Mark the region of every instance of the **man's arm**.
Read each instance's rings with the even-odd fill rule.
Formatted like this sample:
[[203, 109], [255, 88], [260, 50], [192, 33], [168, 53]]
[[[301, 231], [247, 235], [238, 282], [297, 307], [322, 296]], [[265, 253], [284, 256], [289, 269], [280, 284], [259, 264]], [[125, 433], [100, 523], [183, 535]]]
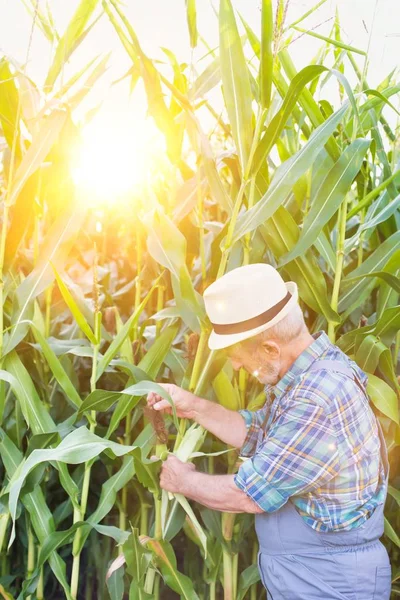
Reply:
[[229, 445], [238, 448], [242, 448], [247, 435], [247, 430], [246, 423], [243, 417], [236, 411], [229, 410], [215, 402], [210, 401], [199, 397], [196, 401], [194, 420], [222, 441]]
[[207, 507], [219, 511], [237, 513], [250, 513], [254, 514], [264, 512], [247, 494], [238, 488], [234, 481], [234, 475], [211, 475], [195, 471], [191, 471], [185, 474], [185, 478], [180, 485], [180, 493], [190, 499], [194, 500]]

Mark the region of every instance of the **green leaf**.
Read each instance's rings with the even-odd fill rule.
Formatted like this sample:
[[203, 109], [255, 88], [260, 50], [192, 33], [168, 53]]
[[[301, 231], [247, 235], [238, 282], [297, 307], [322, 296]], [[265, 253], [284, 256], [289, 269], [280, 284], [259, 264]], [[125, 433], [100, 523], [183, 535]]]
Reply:
[[160, 568], [164, 579], [167, 585], [185, 600], [200, 600], [194, 589], [192, 580], [188, 577], [177, 570], [177, 564], [176, 559], [172, 545], [166, 541], [150, 539], [147, 543], [147, 545], [158, 559], [160, 564]]
[[240, 407], [240, 397], [238, 391], [232, 384], [230, 379], [224, 370], [221, 370], [217, 375], [212, 382], [212, 386], [217, 397], [219, 404], [230, 410], [238, 410]]
[[154, 379], [158, 376], [159, 371], [173, 343], [178, 332], [179, 327], [178, 323], [164, 328], [155, 340], [144, 356], [138, 364], [138, 368], [147, 374], [149, 378]]
[[333, 39], [319, 34], [313, 31], [303, 29], [297, 26], [292, 26], [295, 30], [300, 32], [322, 40], [334, 46], [339, 48], [344, 49], [350, 52], [359, 54], [366, 57], [366, 52], [344, 43], [338, 40]]
[[109, 60], [111, 53], [108, 53], [103, 57], [101, 61], [97, 64], [89, 75], [81, 85], [81, 89], [73, 95], [68, 99], [68, 103], [71, 109], [76, 109], [82, 102], [87, 95], [92, 89], [100, 78], [107, 70], [107, 64]]
[[[109, 514], [115, 504], [118, 492], [132, 480], [135, 474], [134, 460], [133, 456], [124, 456], [121, 468], [102, 485], [100, 497], [97, 507], [93, 513], [88, 517], [87, 522], [94, 526], [104, 519], [105, 516]], [[142, 431], [140, 435], [134, 440], [134, 446], [140, 448], [143, 456], [147, 456], [154, 444], [154, 435], [150, 422]], [[77, 547], [77, 551], [81, 551], [90, 532], [88, 531], [81, 536]]]
[[13, 310], [11, 318], [12, 329], [10, 334], [6, 333], [4, 337], [4, 354], [9, 353], [24, 338], [29, 327], [29, 313], [32, 309], [33, 300], [51, 284], [54, 278], [54, 274], [50, 264], [50, 260], [60, 269], [64, 264], [71, 249], [85, 215], [86, 208], [72, 199], [67, 209], [57, 219], [50, 228], [41, 245], [41, 252], [34, 269], [22, 282], [18, 287], [13, 298]]
[[145, 297], [131, 316], [126, 322], [117, 334], [103, 356], [98, 363], [97, 368], [97, 380], [98, 380], [112, 360], [116, 355], [124, 342], [127, 338], [131, 330], [137, 323], [140, 316], [151, 296], [159, 281], [163, 276], [164, 273], [161, 273]]
[[257, 564], [253, 564], [248, 567], [240, 574], [238, 588], [237, 600], [242, 600], [245, 598], [248, 591], [251, 586], [261, 580], [259, 570]]
[[8, 547], [11, 546], [15, 538], [15, 524], [17, 505], [21, 490], [27, 476], [35, 467], [44, 462], [55, 461], [72, 464], [81, 464], [97, 456], [106, 449], [111, 450], [115, 456], [122, 456], [136, 450], [135, 446], [124, 446], [97, 436], [84, 427], [80, 427], [65, 437], [59, 445], [53, 449], [48, 449], [34, 450], [26, 460], [20, 464], [17, 470], [11, 479], [9, 486], [9, 503], [10, 513], [13, 520], [13, 525]]
[[[133, 374], [137, 380], [147, 380], [156, 378], [158, 373], [170, 350], [172, 342], [175, 338], [179, 326], [171, 326], [164, 329], [152, 345], [140, 362], [138, 366], [141, 372], [145, 372], [145, 377], [138, 378], [136, 370]], [[128, 402], [119, 402], [117, 405], [111, 418], [109, 427], [107, 433], [107, 438], [113, 433], [118, 426], [120, 422], [134, 407], [137, 403], [136, 397], [132, 397]]]
[[189, 93], [189, 99], [193, 102], [201, 98], [218, 85], [221, 80], [220, 59], [218, 57], [213, 60], [197, 78], [194, 82]]
[[400, 248], [400, 230], [386, 239], [368, 258], [364, 260], [362, 264], [347, 275], [342, 283], [343, 291], [340, 298], [339, 305], [339, 312], [346, 311], [346, 314], [350, 313], [354, 306], [359, 306], [360, 300], [368, 291], [374, 287], [375, 281], [370, 282], [370, 279], [362, 279], [355, 284], [349, 280], [364, 274], [381, 270], [395, 251]]
[[53, 62], [50, 68], [44, 86], [52, 88], [55, 82], [69, 57], [75, 49], [80, 37], [84, 34], [85, 27], [98, 4], [98, 0], [81, 0], [64, 34], [61, 38], [57, 46]]
[[400, 170], [397, 170], [389, 177], [365, 196], [357, 205], [348, 212], [347, 217], [347, 221], [356, 214], [363, 208], [367, 207], [374, 199], [378, 197], [380, 193], [390, 186], [400, 174]]
[[257, 202], [255, 206], [238, 218], [233, 239], [233, 243], [239, 240], [247, 233], [254, 230], [272, 216], [277, 209], [283, 202], [291, 191], [292, 187], [298, 180], [312, 165], [318, 154], [338, 125], [343, 118], [348, 106], [347, 101], [340, 109], [314, 131], [306, 144], [294, 155], [278, 167], [268, 190], [262, 198]]
[[265, 162], [270, 151], [281, 134], [288, 120], [292, 114], [295, 105], [300, 95], [307, 84], [328, 69], [326, 67], [317, 65], [310, 65], [301, 70], [292, 80], [282, 105], [273, 118], [268, 126], [257, 147], [254, 158], [252, 172], [256, 174]]
[[204, 556], [206, 560], [207, 557], [207, 539], [205, 534], [192, 509], [187, 499], [181, 494], [176, 493], [174, 495], [177, 500], [181, 505], [191, 521], [198, 536], [204, 551]]
[[49, 116], [42, 119], [41, 125], [19, 165], [13, 178], [9, 192], [7, 202], [12, 206], [29, 178], [43, 163], [60, 134], [61, 130], [65, 123], [67, 118], [67, 111], [54, 110]]
[[99, 523], [111, 510], [114, 506], [117, 494], [124, 486], [128, 484], [130, 480], [134, 477], [135, 473], [133, 458], [130, 456], [124, 456], [121, 468], [102, 485], [99, 502], [94, 512], [88, 517], [87, 521], [92, 524]]
[[374, 334], [384, 339], [385, 343], [390, 344], [392, 339], [398, 332], [400, 328], [400, 304], [389, 308], [384, 311], [382, 315], [377, 322], [374, 330]]
[[3, 365], [6, 370], [0, 370], [0, 380], [7, 381], [11, 386], [19, 404], [25, 420], [27, 424], [34, 434], [38, 434], [47, 433], [55, 430], [55, 425], [51, 417], [42, 403], [29, 374], [16, 352], [12, 351], [5, 359]]
[[298, 19], [286, 27], [284, 31], [286, 31], [293, 27], [304, 20], [309, 16], [318, 10], [320, 6], [324, 4], [327, 0], [320, 0], [317, 4], [313, 5], [312, 8], [307, 11], [301, 15]]
[[345, 281], [350, 284], [353, 281], [359, 281], [366, 277], [373, 278], [377, 277], [384, 281], [396, 291], [400, 294], [400, 278], [396, 276], [385, 271], [376, 271], [371, 273], [367, 273], [354, 278], [350, 277]]
[[186, 4], [186, 13], [189, 32], [191, 49], [197, 47], [197, 39], [198, 35], [197, 30], [196, 5], [196, 0], [185, 0]]
[[305, 218], [299, 241], [290, 253], [281, 260], [281, 266], [296, 258], [302, 254], [313, 244], [324, 227], [339, 208], [362, 165], [366, 153], [370, 144], [370, 140], [358, 139], [349, 145], [327, 174], [318, 191], [311, 207]]
[[400, 193], [397, 197], [392, 200], [380, 211], [377, 214], [360, 226], [359, 232], [375, 227], [379, 224], [384, 222], [399, 210], [400, 204]]
[[267, 109], [270, 104], [272, 85], [273, 57], [272, 44], [274, 32], [272, 0], [263, 0], [261, 7], [261, 27], [262, 31], [261, 36], [261, 53], [259, 79], [260, 81], [260, 103], [263, 109]]
[[396, 545], [400, 548], [400, 539], [393, 527], [390, 523], [386, 517], [384, 517], [384, 532], [387, 537]]
[[143, 395], [153, 392], [156, 393], [164, 398], [170, 403], [173, 410], [175, 426], [178, 425], [175, 406], [172, 399], [163, 387], [151, 381], [142, 381], [117, 392], [101, 390], [95, 390], [83, 401], [76, 416], [77, 421], [83, 414], [83, 413], [89, 410], [105, 411], [122, 396], [126, 395], [136, 397], [136, 404]]
[[367, 373], [368, 377], [367, 392], [376, 408], [392, 420], [399, 425], [399, 412], [397, 395], [389, 385], [381, 379], [370, 373]]
[[382, 342], [372, 335], [367, 335], [362, 341], [356, 353], [355, 360], [359, 364], [360, 368], [373, 374], [378, 366], [380, 357], [382, 353], [390, 350]]
[[17, 88], [15, 84], [15, 79], [10, 69], [10, 62], [4, 57], [0, 59], [0, 120], [1, 128], [7, 143], [10, 150], [13, 148], [15, 136], [15, 155], [18, 160], [21, 155], [20, 129], [17, 121], [19, 101], [19, 97]]
[[134, 457], [135, 472], [137, 480], [153, 494], [160, 494], [159, 475], [161, 468], [161, 460], [144, 460], [142, 455], [138, 453]]
[[186, 238], [175, 225], [162, 211], [158, 210], [153, 215], [147, 214], [142, 220], [148, 232], [147, 247], [150, 254], [157, 262], [168, 269], [171, 273], [172, 283], [177, 306], [182, 317], [191, 329], [199, 330], [198, 320], [205, 319], [205, 310], [202, 303], [202, 299], [197, 296], [186, 265], [186, 249], [187, 245]]
[[143, 587], [145, 577], [151, 558], [151, 553], [144, 548], [139, 538], [139, 530], [136, 528], [132, 528], [132, 534], [123, 545], [123, 551], [126, 561], [127, 571], [132, 578], [134, 583], [138, 586]]
[[50, 261], [59, 289], [64, 300], [70, 310], [76, 321], [80, 329], [91, 342], [92, 344], [96, 345], [97, 341], [91, 328], [87, 322], [85, 318], [79, 309], [75, 301], [54, 265]]
[[[23, 494], [22, 501], [30, 517], [32, 526], [40, 543], [43, 544], [54, 530], [54, 524], [53, 517], [45, 501], [44, 495], [40, 486], [37, 486], [32, 493]], [[0, 428], [0, 454], [8, 476], [10, 479], [17, 470], [23, 459], [23, 455], [16, 447], [7, 435]], [[56, 577], [62, 586], [68, 600], [72, 600], [69, 586], [66, 577], [66, 567], [64, 562], [55, 551], [49, 558], [49, 563]]]
[[225, 104], [243, 173], [247, 166], [253, 136], [252, 125], [252, 96], [248, 69], [232, 6], [231, 0], [220, 0], [219, 17], [220, 55], [221, 72]]
[[150, 254], [154, 260], [166, 268], [179, 280], [180, 267], [185, 263], [187, 242], [185, 237], [167, 216], [159, 210], [152, 215], [149, 213], [142, 218], [142, 221], [149, 233], [147, 240], [147, 247]]
[[53, 375], [65, 393], [68, 400], [77, 407], [79, 408], [82, 403], [80, 396], [67, 374], [61, 363], [43, 335], [42, 334], [37, 327], [32, 324], [32, 329], [35, 339], [39, 343], [45, 357]]
[[368, 89], [363, 91], [364, 94], [374, 96], [378, 98], [383, 102], [389, 106], [400, 116], [400, 112], [397, 109], [382, 93], [377, 90], [373, 89]]
[[123, 567], [119, 567], [121, 568], [115, 570], [106, 581], [107, 587], [111, 600], [122, 600], [124, 595], [124, 571]]
[[[340, 317], [331, 307], [328, 299], [326, 282], [321, 271], [310, 250], [306, 254], [285, 265], [284, 269], [288, 274], [291, 279], [297, 283], [299, 290], [299, 295], [302, 300], [318, 313], [322, 313], [326, 319], [336, 323], [340, 323]], [[287, 209], [281, 206], [265, 225], [260, 227], [261, 232], [274, 255], [278, 259], [292, 249], [298, 240], [299, 231], [295, 221]]]

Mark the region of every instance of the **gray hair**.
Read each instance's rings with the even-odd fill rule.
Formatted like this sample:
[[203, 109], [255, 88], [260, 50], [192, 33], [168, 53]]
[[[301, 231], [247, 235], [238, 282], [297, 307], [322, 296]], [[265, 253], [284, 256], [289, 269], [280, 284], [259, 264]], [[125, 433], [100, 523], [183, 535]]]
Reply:
[[252, 339], [257, 343], [269, 340], [275, 340], [285, 344], [290, 342], [300, 335], [308, 331], [300, 305], [297, 303], [282, 320], [258, 334]]

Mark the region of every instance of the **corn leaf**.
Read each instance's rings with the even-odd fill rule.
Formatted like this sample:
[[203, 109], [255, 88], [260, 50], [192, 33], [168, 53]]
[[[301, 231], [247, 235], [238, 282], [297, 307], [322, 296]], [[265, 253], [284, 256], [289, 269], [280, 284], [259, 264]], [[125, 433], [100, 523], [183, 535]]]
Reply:
[[[36, 486], [32, 492], [23, 495], [22, 502], [28, 512], [31, 519], [32, 526], [40, 543], [43, 543], [54, 530], [54, 523], [52, 514], [47, 506], [43, 492], [40, 486]], [[14, 444], [4, 431], [0, 429], [0, 454], [9, 479], [13, 476], [23, 459], [23, 455]], [[56, 577], [62, 586], [68, 600], [72, 600], [69, 586], [66, 577], [66, 567], [64, 562], [56, 552], [53, 552], [49, 559], [49, 563]]]
[[59, 289], [63, 297], [65, 302], [70, 310], [78, 325], [81, 330], [92, 344], [96, 345], [97, 341], [93, 332], [79, 308], [67, 287], [63, 281], [61, 277], [56, 268], [50, 260]]
[[351, 185], [362, 165], [366, 153], [370, 145], [370, 140], [358, 139], [349, 145], [327, 175], [316, 195], [314, 202], [310, 210], [305, 218], [299, 241], [291, 252], [281, 260], [281, 265], [283, 265], [304, 253], [315, 241], [321, 231], [338, 209], [348, 192]]
[[8, 548], [10, 547], [15, 538], [15, 524], [17, 505], [21, 490], [26, 478], [31, 471], [41, 463], [52, 461], [57, 461], [72, 464], [81, 464], [97, 456], [105, 450], [111, 450], [115, 456], [122, 456], [134, 450], [134, 446], [124, 446], [97, 436], [84, 427], [80, 427], [65, 437], [59, 445], [53, 449], [48, 449], [34, 450], [28, 458], [23, 462], [19, 466], [9, 483], [9, 503], [10, 513], [13, 520], [13, 525]]
[[232, 6], [231, 0], [221, 0], [219, 13], [220, 56], [221, 72], [225, 103], [232, 129], [232, 133], [238, 153], [242, 171], [246, 169], [253, 137], [252, 126], [252, 98], [248, 68], [246, 62]]
[[14, 152], [17, 159], [21, 157], [20, 136], [20, 128], [17, 120], [19, 101], [18, 91], [15, 83], [15, 79], [10, 69], [10, 62], [4, 57], [0, 59], [0, 120], [1, 128], [9, 148], [15, 148]]
[[310, 30], [306, 30], [301, 28], [297, 26], [292, 26], [295, 30], [300, 32], [322, 40], [338, 48], [344, 49], [350, 52], [359, 54], [366, 57], [366, 52], [352, 46], [346, 44], [338, 40], [327, 37]]
[[139, 305], [136, 310], [127, 321], [115, 337], [102, 358], [100, 360], [97, 367], [97, 380], [101, 376], [111, 361], [116, 355], [124, 342], [130, 333], [131, 330], [137, 322], [147, 303], [152, 293], [157, 286], [159, 281], [163, 275], [163, 273], [161, 273], [145, 297]]
[[176, 558], [171, 544], [166, 541], [150, 539], [146, 544], [160, 561], [160, 566], [163, 577], [168, 586], [177, 593], [185, 600], [198, 600], [199, 598], [194, 589], [193, 584], [191, 579], [177, 570]]
[[276, 170], [275, 175], [268, 190], [255, 206], [238, 218], [233, 239], [234, 242], [242, 238], [242, 236], [258, 227], [270, 217], [283, 202], [291, 190], [293, 186], [304, 173], [311, 167], [316, 157], [343, 118], [349, 104], [345, 103], [342, 107], [314, 131], [307, 143], [294, 155], [286, 161]]
[[261, 25], [262, 29], [261, 42], [261, 50], [260, 71], [259, 75], [260, 83], [260, 104], [264, 109], [268, 108], [270, 104], [272, 85], [273, 57], [272, 44], [274, 32], [273, 19], [272, 0], [262, 0], [261, 17]]
[[196, 0], [185, 0], [186, 4], [186, 14], [189, 32], [191, 49], [197, 47], [197, 40], [198, 36], [197, 29], [196, 4]]
[[399, 414], [398, 397], [391, 387], [384, 381], [378, 377], [370, 373], [367, 373], [368, 377], [367, 392], [376, 408], [386, 416], [399, 425]]
[[32, 324], [32, 331], [37, 342], [40, 346], [51, 370], [54, 376], [65, 393], [67, 398], [74, 406], [79, 408], [82, 403], [80, 396], [71, 381], [61, 363], [43, 335], [37, 327]]
[[341, 295], [339, 303], [339, 312], [346, 311], [346, 314], [350, 312], [352, 308], [360, 303], [360, 298], [364, 298], [375, 285], [375, 280], [362, 279], [355, 284], [349, 280], [364, 274], [381, 270], [395, 251], [400, 248], [400, 232], [396, 232], [388, 238], [358, 267], [349, 273], [343, 281], [343, 292]]
[[53, 111], [48, 117], [44, 118], [28, 150], [24, 155], [12, 180], [12, 184], [8, 193], [8, 202], [11, 206], [16, 200], [28, 179], [43, 163], [60, 134], [62, 128], [66, 122], [67, 112], [59, 110], [60, 111]]
[[273, 118], [268, 126], [259, 143], [256, 150], [252, 170], [253, 173], [257, 173], [265, 161], [270, 151], [282, 132], [286, 124], [292, 113], [294, 107], [300, 95], [307, 84], [323, 72], [327, 70], [325, 66], [311, 65], [301, 70], [292, 80], [284, 100], [282, 106]]
[[[326, 319], [336, 323], [340, 323], [340, 316], [331, 308], [328, 298], [326, 282], [315, 259], [309, 250], [304, 257], [300, 257], [285, 265], [284, 269], [292, 280], [298, 284], [300, 298], [314, 310], [324, 315]], [[265, 225], [261, 227], [261, 232], [276, 258], [280, 257], [292, 248], [298, 240], [299, 232], [298, 228], [293, 218], [290, 214], [284, 207], [280, 207], [274, 216], [269, 219]]]
[[59, 41], [52, 64], [50, 68], [44, 86], [52, 88], [60, 73], [65, 63], [69, 58], [75, 48], [78, 41], [84, 31], [86, 26], [98, 4], [98, 0], [81, 0], [65, 32]]
[[40, 256], [34, 269], [18, 287], [15, 293], [13, 311], [11, 318], [12, 332], [4, 336], [4, 354], [10, 353], [24, 337], [29, 327], [29, 322], [32, 318], [33, 300], [50, 285], [54, 278], [54, 274], [50, 265], [50, 260], [60, 269], [63, 265], [72, 247], [76, 235], [83, 221], [85, 213], [85, 208], [72, 201], [70, 206], [62, 213], [50, 228], [43, 242]]

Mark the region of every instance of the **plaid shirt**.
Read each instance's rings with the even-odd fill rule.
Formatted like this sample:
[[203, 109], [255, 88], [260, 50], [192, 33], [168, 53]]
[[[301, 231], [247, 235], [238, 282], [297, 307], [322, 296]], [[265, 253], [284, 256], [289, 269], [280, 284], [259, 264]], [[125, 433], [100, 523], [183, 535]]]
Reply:
[[380, 445], [375, 416], [366, 398], [353, 379], [337, 372], [324, 370], [306, 372], [312, 363], [319, 359], [340, 360], [355, 370], [364, 389], [368, 380], [366, 374], [336, 346], [331, 343], [324, 331], [313, 334], [314, 342], [302, 352], [277, 384], [265, 386], [267, 400], [263, 408], [257, 411], [239, 410], [246, 422], [247, 434], [239, 455], [249, 457], [239, 468], [233, 480], [263, 511], [274, 512], [291, 499], [305, 522], [318, 531], [347, 530], [360, 526], [372, 513], [375, 507], [385, 501], [386, 489], [383, 464], [380, 455]]

